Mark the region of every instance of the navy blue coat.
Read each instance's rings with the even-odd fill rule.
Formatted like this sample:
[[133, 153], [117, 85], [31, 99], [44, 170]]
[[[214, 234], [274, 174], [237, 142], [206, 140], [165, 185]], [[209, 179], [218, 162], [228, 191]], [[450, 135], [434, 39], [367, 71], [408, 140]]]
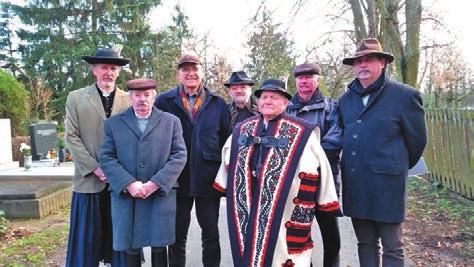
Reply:
[[339, 169], [340, 155], [342, 143], [342, 130], [340, 127], [338, 110], [336, 101], [327, 97], [324, 97], [318, 88], [311, 100], [305, 103], [300, 102], [298, 97], [296, 94], [291, 100], [287, 108], [287, 113], [296, 117], [304, 119], [319, 126], [321, 131], [321, 145], [325, 152], [330, 163], [338, 195], [339, 195], [340, 185], [337, 178], [339, 173]]
[[[186, 161], [186, 152], [180, 123], [178, 119], [174, 116], [154, 108], [147, 126], [143, 134], [139, 129], [133, 109], [130, 108], [123, 113], [111, 117], [104, 122], [105, 134], [100, 153], [100, 165], [106, 175], [110, 184], [112, 211], [113, 235], [113, 249], [120, 251], [147, 246], [160, 247], [173, 244], [175, 240], [176, 197], [177, 179]], [[158, 190], [145, 199], [133, 198], [128, 192], [124, 192], [128, 184], [138, 180], [144, 182], [151, 180], [159, 186]]]
[[187, 150], [187, 160], [186, 165], [178, 180], [179, 185], [178, 196], [207, 197], [219, 197], [219, 192], [213, 189], [212, 185], [214, 181], [221, 162], [221, 150], [231, 131], [229, 124], [230, 120], [229, 112], [226, 102], [215, 93], [204, 87], [206, 97], [199, 110], [196, 119], [193, 121], [189, 112], [184, 108], [179, 95], [179, 87], [175, 87], [167, 92], [159, 95], [155, 102], [155, 106], [162, 110], [173, 114], [177, 116], [181, 122], [183, 130], [183, 134]]
[[360, 96], [349, 89], [339, 100], [340, 121], [343, 132], [343, 151], [341, 164], [343, 191], [343, 207], [345, 215], [352, 217], [390, 223], [399, 223], [404, 220], [406, 204], [406, 185], [408, 169], [415, 165], [421, 156], [427, 141], [423, 107], [420, 94], [410, 86], [386, 79], [381, 89], [371, 94], [366, 106], [364, 107]]

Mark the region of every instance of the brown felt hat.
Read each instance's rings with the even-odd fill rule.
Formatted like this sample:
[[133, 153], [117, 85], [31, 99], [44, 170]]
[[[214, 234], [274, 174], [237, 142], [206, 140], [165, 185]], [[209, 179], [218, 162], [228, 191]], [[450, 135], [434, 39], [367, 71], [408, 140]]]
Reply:
[[184, 55], [183, 55], [178, 59], [177, 64], [178, 70], [183, 64], [190, 63], [200, 65], [202, 65], [201, 59], [196, 55], [186, 54]]
[[144, 78], [138, 78], [140, 79], [135, 79], [127, 81], [127, 89], [130, 90], [142, 90], [155, 89], [157, 86], [157, 84], [155, 80]]
[[358, 46], [357, 45], [356, 51], [352, 57], [348, 57], [343, 59], [343, 64], [352, 66], [354, 64], [354, 60], [361, 57], [369, 55], [377, 55], [382, 57], [386, 59], [387, 63], [391, 63], [394, 59], [394, 57], [390, 54], [383, 51], [380, 43], [377, 39], [373, 38], [368, 38], [361, 40], [361, 41]]
[[293, 69], [293, 73], [294, 77], [296, 77], [303, 74], [318, 74], [319, 76], [320, 71], [320, 67], [318, 64], [312, 63], [304, 63], [299, 65], [298, 65]]

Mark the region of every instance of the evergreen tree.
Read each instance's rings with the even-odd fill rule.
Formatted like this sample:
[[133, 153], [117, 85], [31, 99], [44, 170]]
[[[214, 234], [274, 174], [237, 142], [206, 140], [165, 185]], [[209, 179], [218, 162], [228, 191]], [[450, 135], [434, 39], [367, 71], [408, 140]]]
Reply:
[[[118, 83], [123, 85], [125, 80], [129, 78], [143, 76], [151, 76], [155, 54], [154, 45], [156, 34], [152, 34], [146, 22], [147, 13], [154, 7], [160, 4], [160, 0], [130, 1], [120, 1], [74, 0], [65, 2], [54, 0], [30, 0], [23, 6], [12, 4], [5, 4], [6, 8], [2, 9], [2, 16], [8, 9], [18, 17], [24, 26], [16, 32], [21, 41], [19, 48], [24, 75], [21, 79], [30, 90], [36, 83], [53, 92], [52, 99], [53, 117], [60, 120], [64, 113], [65, 99], [69, 91], [77, 89], [91, 83], [93, 79], [87, 65], [81, 60], [81, 56], [93, 54], [96, 47], [114, 44], [124, 44], [122, 55], [132, 58], [130, 66], [125, 69], [129, 72], [122, 74]], [[44, 82], [38, 83], [38, 78]]]
[[[286, 33], [279, 30], [281, 24], [277, 24], [272, 21], [271, 14], [265, 10], [261, 14], [261, 20], [255, 22], [255, 32], [252, 33], [247, 43], [250, 49], [250, 53], [249, 55], [250, 61], [245, 67], [256, 82], [256, 89], [265, 79], [272, 78], [277, 78], [285, 80], [289, 77], [291, 78], [291, 71], [295, 64], [295, 57], [292, 53], [293, 49], [293, 43], [288, 37]], [[294, 91], [294, 82], [289, 81], [288, 84], [290, 91]]]

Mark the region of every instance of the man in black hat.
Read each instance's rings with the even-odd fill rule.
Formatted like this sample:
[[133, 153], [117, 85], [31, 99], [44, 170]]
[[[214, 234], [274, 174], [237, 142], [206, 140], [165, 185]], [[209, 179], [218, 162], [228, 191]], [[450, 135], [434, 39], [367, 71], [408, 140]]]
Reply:
[[66, 266], [98, 266], [100, 261], [110, 263], [114, 266], [124, 266], [124, 254], [112, 250], [112, 226], [110, 212], [110, 196], [108, 192], [107, 178], [98, 163], [99, 151], [103, 138], [103, 121], [112, 115], [121, 112], [130, 106], [127, 93], [117, 88], [115, 83], [122, 66], [128, 64], [130, 59], [120, 57], [120, 48], [114, 48], [98, 48], [93, 56], [82, 56], [83, 60], [92, 65], [92, 72], [96, 80], [94, 84], [69, 93], [66, 102], [65, 138], [67, 145], [73, 156], [75, 167], [73, 181], [73, 193], [71, 207], [70, 228], [66, 262]]
[[[410, 86], [392, 80], [387, 77], [385, 67], [394, 60], [393, 56], [383, 51], [379, 41], [373, 38], [362, 39], [354, 55], [343, 60], [343, 64], [350, 65], [356, 78], [349, 85], [348, 91], [339, 99], [340, 123], [344, 133], [342, 148], [343, 149], [341, 166], [344, 214], [351, 217], [357, 238], [360, 266], [368, 267], [377, 266], [404, 266], [404, 258], [402, 238], [402, 222], [404, 221], [406, 205], [406, 186], [408, 169], [414, 166], [421, 156], [427, 141], [423, 107], [420, 93]], [[380, 244], [384, 250], [380, 260]]]
[[195, 204], [196, 217], [201, 228], [202, 252], [203, 267], [219, 267], [221, 258], [218, 223], [220, 200], [220, 194], [213, 189], [212, 185], [221, 161], [220, 152], [231, 130], [229, 126], [230, 119], [227, 105], [223, 99], [205, 86], [202, 81], [204, 74], [200, 58], [195, 55], [184, 55], [177, 61], [179, 85], [165, 93], [158, 96], [154, 105], [164, 111], [174, 114], [180, 119], [187, 150], [187, 161], [183, 171], [178, 179], [179, 185], [177, 203], [176, 230], [176, 242], [169, 249], [169, 259], [171, 267], [184, 267], [186, 263], [186, 247], [188, 231], [190, 225], [191, 211]]
[[231, 121], [230, 122], [230, 126], [232, 129], [238, 123], [254, 115], [258, 114], [258, 109], [257, 102], [256, 98], [252, 96], [252, 90], [251, 86], [255, 83], [250, 79], [244, 71], [237, 71], [232, 73], [230, 77], [228, 82], [223, 85], [229, 88], [229, 94], [232, 99], [232, 103], [229, 104], [229, 109]]
[[166, 246], [173, 244], [175, 239], [176, 199], [177, 180], [186, 162], [186, 150], [179, 119], [172, 114], [159, 110], [153, 106], [156, 94], [156, 81], [149, 79], [142, 78], [128, 81], [127, 86], [132, 106], [122, 113], [113, 116], [104, 122], [105, 135], [100, 154], [100, 164], [108, 178], [110, 188], [113, 224], [113, 248], [118, 251], [126, 251], [126, 259], [127, 267], [141, 267], [141, 248], [151, 246], [152, 250], [151, 263], [152, 267], [168, 267]]
[[313, 243], [311, 238], [314, 213], [319, 212], [333, 216], [341, 213], [329, 163], [319, 141], [319, 129], [313, 124], [285, 113], [291, 95], [286, 90], [285, 82], [275, 79], [269, 79], [264, 82], [259, 90], [254, 91], [255, 96], [259, 98], [258, 103], [260, 115], [254, 116], [236, 125], [233, 131], [232, 137], [228, 139], [222, 151], [222, 163], [213, 186], [216, 190], [227, 193], [227, 206], [228, 226], [234, 266], [310, 266]]
[[[330, 163], [337, 192], [339, 197], [339, 184], [338, 180], [339, 168], [339, 164], [342, 139], [342, 131], [338, 122], [338, 116], [337, 102], [323, 95], [318, 86], [319, 82], [320, 65], [312, 63], [305, 63], [296, 66], [293, 71], [296, 83], [297, 92], [290, 101], [287, 110], [288, 114], [304, 119], [319, 126], [321, 133], [321, 145], [325, 152]], [[316, 213], [316, 217], [320, 230], [323, 242], [324, 254], [324, 267], [335, 267], [339, 266], [339, 261], [338, 257], [340, 248], [340, 237], [337, 217], [327, 215], [323, 213]]]

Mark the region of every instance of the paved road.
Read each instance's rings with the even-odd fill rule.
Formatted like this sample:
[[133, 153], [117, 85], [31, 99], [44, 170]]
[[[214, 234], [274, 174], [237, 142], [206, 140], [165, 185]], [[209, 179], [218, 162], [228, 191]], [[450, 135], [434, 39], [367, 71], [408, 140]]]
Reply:
[[[341, 267], [359, 267], [358, 261], [356, 240], [350, 220], [348, 217], [340, 218], [341, 244], [341, 249], [340, 253]], [[200, 229], [195, 217], [193, 216], [189, 232], [187, 250], [187, 266], [191, 267], [202, 266], [201, 259], [201, 252]], [[226, 206], [225, 199], [221, 200], [220, 218], [219, 222], [220, 230], [221, 250], [222, 256], [221, 267], [229, 267], [233, 266], [231, 257], [230, 246], [228, 239], [228, 235], [226, 217]], [[313, 256], [313, 264], [315, 267], [322, 266], [322, 251], [321, 238], [318, 230], [316, 230], [317, 235], [313, 237], [315, 245]], [[150, 259], [150, 250], [146, 248], [145, 253], [146, 263], [142, 266], [151, 266]]]

